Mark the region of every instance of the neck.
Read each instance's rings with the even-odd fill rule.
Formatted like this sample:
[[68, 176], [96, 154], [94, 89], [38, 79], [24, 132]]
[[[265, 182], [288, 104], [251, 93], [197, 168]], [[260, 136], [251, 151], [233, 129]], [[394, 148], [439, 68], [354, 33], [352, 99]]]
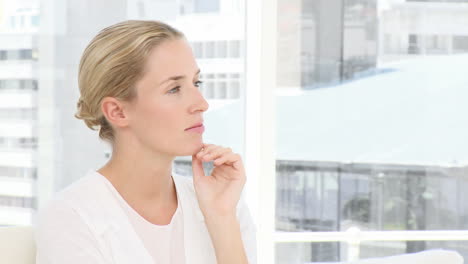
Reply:
[[107, 178], [126, 201], [135, 208], [144, 207], [147, 205], [154, 207], [163, 207], [172, 206], [177, 203], [175, 184], [171, 178], [173, 157], [165, 155], [145, 152], [140, 148], [139, 152], [135, 146], [130, 146], [125, 149], [113, 147], [112, 157], [107, 164], [97, 171]]

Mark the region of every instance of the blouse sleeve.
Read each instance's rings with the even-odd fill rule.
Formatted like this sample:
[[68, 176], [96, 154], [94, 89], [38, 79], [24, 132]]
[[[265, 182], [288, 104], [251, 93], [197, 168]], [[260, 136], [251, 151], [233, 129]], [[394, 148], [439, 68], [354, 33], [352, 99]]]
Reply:
[[81, 264], [85, 263], [90, 264], [105, 264], [110, 263], [105, 260], [99, 249], [97, 241], [87, 225], [75, 211], [71, 207], [67, 207], [64, 203], [56, 203], [50, 204], [38, 213], [37, 218], [37, 223], [35, 228], [36, 252], [36, 264]]
[[239, 214], [238, 216], [240, 225], [241, 234], [245, 250], [248, 260], [249, 264], [257, 264], [257, 250], [256, 235], [257, 229], [254, 223], [248, 206], [246, 202], [244, 197], [241, 195], [239, 202], [239, 206], [238, 210]]

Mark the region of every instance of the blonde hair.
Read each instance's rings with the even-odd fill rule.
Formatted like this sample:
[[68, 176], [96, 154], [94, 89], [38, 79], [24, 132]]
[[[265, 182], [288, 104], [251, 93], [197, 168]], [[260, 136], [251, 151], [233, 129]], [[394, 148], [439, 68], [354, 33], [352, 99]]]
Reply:
[[134, 85], [143, 75], [147, 56], [152, 49], [167, 40], [183, 38], [183, 33], [172, 27], [159, 21], [129, 20], [112, 25], [103, 29], [93, 38], [84, 51], [80, 61], [78, 79], [80, 94], [77, 106], [76, 118], [84, 120], [85, 124], [92, 130], [99, 130], [99, 138], [113, 143], [115, 138], [114, 131], [102, 112], [100, 106], [102, 99], [108, 96], [127, 101], [132, 100], [136, 95]]

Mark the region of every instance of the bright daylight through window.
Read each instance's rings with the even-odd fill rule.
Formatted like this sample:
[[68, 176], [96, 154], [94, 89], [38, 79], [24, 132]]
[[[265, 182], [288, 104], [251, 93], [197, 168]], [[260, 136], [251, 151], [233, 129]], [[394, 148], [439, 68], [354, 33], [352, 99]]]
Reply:
[[[439, 248], [454, 250], [468, 260], [468, 237], [458, 236], [468, 229], [468, 0], [276, 0], [261, 2], [268, 5], [276, 2], [276, 24], [267, 25], [276, 29], [276, 77], [275, 98], [277, 114], [261, 113], [263, 118], [276, 120], [276, 174], [267, 176], [277, 181], [271, 199], [275, 200], [274, 253], [275, 263], [315, 263], [344, 261], [417, 252]], [[201, 71], [201, 91], [210, 106], [204, 117], [206, 126], [205, 141], [229, 147], [246, 157], [245, 135], [249, 135], [245, 109], [247, 91], [248, 45], [246, 11], [250, 4], [248, 0], [82, 0], [0, 0], [0, 226], [28, 226], [34, 224], [37, 211], [57, 192], [81, 177], [89, 167], [97, 167], [109, 158], [111, 149], [73, 116], [78, 96], [77, 75], [79, 59], [87, 43], [102, 27], [128, 19], [162, 20], [185, 33]], [[191, 156], [183, 156], [174, 160], [174, 171], [191, 178]], [[253, 204], [258, 194], [252, 185], [256, 178], [247, 171], [248, 203]], [[254, 212], [256, 224], [266, 221]], [[214, 164], [206, 164], [207, 172]]]

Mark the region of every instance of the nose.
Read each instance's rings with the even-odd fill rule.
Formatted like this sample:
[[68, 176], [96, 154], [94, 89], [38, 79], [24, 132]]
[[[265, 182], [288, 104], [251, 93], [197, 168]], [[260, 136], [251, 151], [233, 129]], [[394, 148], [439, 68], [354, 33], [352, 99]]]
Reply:
[[201, 90], [198, 88], [196, 88], [196, 92], [194, 94], [193, 100], [193, 104], [191, 108], [191, 112], [201, 111], [204, 112], [209, 108], [209, 105], [207, 101], [204, 97]]

